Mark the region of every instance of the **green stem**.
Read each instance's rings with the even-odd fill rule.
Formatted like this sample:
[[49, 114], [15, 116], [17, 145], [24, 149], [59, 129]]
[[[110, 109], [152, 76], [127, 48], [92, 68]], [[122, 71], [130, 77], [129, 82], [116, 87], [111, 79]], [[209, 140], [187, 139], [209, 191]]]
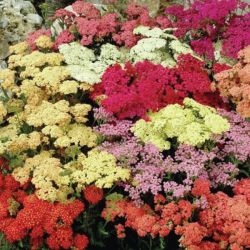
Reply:
[[105, 197], [109, 195], [116, 187], [116, 185], [114, 185], [107, 193], [105, 196]]
[[152, 250], [152, 238], [153, 237], [149, 236], [149, 250]]

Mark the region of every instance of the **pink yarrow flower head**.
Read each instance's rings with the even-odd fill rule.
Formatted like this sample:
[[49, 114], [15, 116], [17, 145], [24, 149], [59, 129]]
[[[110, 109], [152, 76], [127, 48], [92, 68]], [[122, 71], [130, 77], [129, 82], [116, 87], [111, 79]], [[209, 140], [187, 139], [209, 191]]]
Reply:
[[72, 42], [74, 40], [74, 36], [69, 30], [65, 30], [61, 32], [60, 32], [58, 36], [56, 38], [54, 45], [54, 49], [58, 49], [58, 48], [61, 44], [68, 43]]
[[91, 3], [85, 2], [81, 0], [79, 0], [72, 4], [72, 6], [73, 10], [79, 15], [87, 18], [92, 19], [100, 18], [100, 11]]
[[213, 42], [208, 38], [203, 38], [205, 39], [195, 40], [191, 41], [191, 45], [194, 51], [201, 56], [204, 56], [208, 58], [209, 59], [214, 59], [214, 49]]

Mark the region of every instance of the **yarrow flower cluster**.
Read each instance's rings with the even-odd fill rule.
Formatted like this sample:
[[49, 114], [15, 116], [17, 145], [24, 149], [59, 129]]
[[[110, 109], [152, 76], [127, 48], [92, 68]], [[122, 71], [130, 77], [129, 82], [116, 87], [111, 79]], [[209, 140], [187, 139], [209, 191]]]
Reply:
[[131, 170], [131, 182], [123, 184], [125, 190], [129, 192], [129, 196], [139, 204], [143, 203], [145, 195], [152, 194], [156, 195], [164, 191], [169, 200], [183, 197], [189, 193], [196, 178], [202, 178], [210, 180], [213, 187], [224, 186], [233, 186], [236, 181], [236, 177], [239, 173], [238, 165], [233, 161], [226, 162], [232, 155], [243, 162], [249, 160], [249, 147], [247, 146], [248, 140], [244, 141], [242, 135], [249, 133], [249, 124], [239, 116], [230, 112], [220, 111], [220, 114], [230, 122], [230, 130], [215, 138], [211, 138], [214, 142], [211, 141], [214, 145], [209, 153], [204, 147], [199, 149], [190, 145], [180, 145], [175, 152], [174, 156], [165, 158], [158, 148], [151, 144], [147, 144], [143, 145], [131, 132], [132, 122], [118, 120], [102, 108], [95, 110], [95, 115], [98, 125], [95, 129], [102, 137], [105, 141], [101, 144], [100, 149], [105, 150], [114, 155], [122, 166], [128, 166]]
[[[246, 195], [237, 193], [232, 198], [221, 192], [214, 194], [210, 193], [209, 183], [200, 179], [195, 182], [192, 192], [193, 196], [196, 197], [202, 196], [207, 198], [207, 207], [201, 210], [185, 200], [181, 200], [177, 202], [166, 203], [166, 199], [161, 195], [154, 196], [154, 210], [148, 206], [137, 207], [132, 203], [121, 197], [113, 196], [107, 199], [106, 207], [102, 214], [105, 219], [114, 223], [117, 218], [125, 218], [125, 224], [117, 224], [116, 228], [118, 238], [126, 238], [125, 228], [129, 228], [134, 229], [141, 238], [150, 235], [154, 238], [158, 235], [165, 238], [171, 231], [175, 231], [176, 235], [181, 235], [180, 242], [182, 246], [192, 249], [219, 249], [221, 245], [224, 247], [230, 247], [233, 249], [243, 249], [243, 247], [249, 247], [249, 228], [247, 222], [249, 215], [249, 203], [247, 202]], [[193, 212], [197, 212], [199, 217], [198, 222], [188, 222]], [[244, 236], [240, 238], [239, 232], [235, 227], [236, 225]], [[239, 219], [238, 215], [238, 211], [242, 211]], [[242, 187], [243, 183], [239, 183], [238, 188]]]
[[[216, 92], [212, 93], [210, 86], [211, 83], [207, 73], [202, 62], [190, 55], [183, 55], [179, 57], [178, 64], [175, 68], [169, 69], [158, 64], [156, 65], [148, 61], [135, 63], [135, 67], [127, 63], [124, 70], [120, 65], [115, 65], [107, 69], [102, 78], [101, 84], [95, 86], [95, 92], [91, 95], [95, 98], [103, 95], [101, 103], [108, 111], [114, 114], [120, 119], [127, 118], [140, 117], [145, 118], [148, 111], [157, 111], [168, 104], [181, 103], [184, 98], [191, 95], [196, 100], [205, 104], [211, 104], [211, 97], [214, 106], [223, 106], [222, 101]], [[192, 77], [193, 81], [189, 81]]]
[[[3, 176], [1, 173], [1, 193], [0, 197], [1, 203], [1, 213], [0, 220], [1, 222], [0, 231], [6, 235], [8, 241], [15, 242], [24, 239], [30, 231], [30, 245], [35, 248], [40, 248], [43, 244], [43, 236], [46, 235], [46, 242], [50, 249], [58, 249], [61, 247], [67, 249], [72, 246], [81, 247], [78, 249], [85, 249], [88, 244], [88, 239], [85, 235], [75, 234], [74, 233], [71, 227], [74, 221], [84, 209], [84, 205], [80, 200], [76, 200], [67, 204], [52, 204], [46, 201], [39, 200], [35, 195], [29, 195], [26, 193], [27, 185], [21, 187], [19, 183], [15, 181], [11, 175]], [[80, 246], [77, 243], [82, 236], [84, 238], [85, 243]]]
[[179, 37], [189, 37], [190, 43], [195, 52], [196, 52], [200, 55], [205, 56], [209, 59], [215, 59], [216, 43], [220, 38], [222, 45], [221, 53], [226, 56], [232, 58], [237, 58], [237, 52], [250, 44], [249, 35], [249, 15], [247, 12], [249, 5], [241, 0], [204, 0], [206, 1], [195, 0], [189, 4], [188, 8], [184, 8], [184, 6], [177, 4], [166, 9], [166, 13], [171, 17], [174, 17], [172, 21], [172, 25], [177, 28], [175, 35]]
[[189, 98], [184, 98], [184, 107], [177, 104], [167, 106], [156, 113], [150, 113], [149, 116], [150, 121], [140, 120], [136, 122], [132, 129], [132, 132], [145, 143], [153, 143], [161, 150], [166, 150], [170, 149], [171, 145], [169, 140], [176, 137], [178, 142], [195, 146], [200, 146], [205, 143], [205, 141], [210, 139], [213, 134], [221, 134], [229, 130], [230, 126], [227, 120], [216, 113], [215, 110], [207, 106], [202, 105]]
[[125, 11], [125, 18], [120, 18], [117, 13], [106, 13], [102, 14], [100, 10], [96, 8], [93, 4], [79, 0], [78, 0], [71, 5], [72, 10], [60, 9], [55, 12], [54, 18], [65, 27], [65, 30], [61, 31], [56, 38], [56, 44], [61, 44], [62, 41], [66, 41], [70, 38], [71, 41], [76, 39], [64, 32], [66, 30], [72, 34], [75, 29], [80, 36], [80, 41], [82, 45], [87, 46], [92, 45], [96, 42], [104, 43], [111, 38], [113, 42], [120, 46], [123, 45], [130, 47], [134, 46], [140, 38], [140, 36], [133, 33], [133, 31], [137, 26], [143, 25], [153, 27], [166, 28], [170, 26], [170, 20], [165, 16], [160, 16], [156, 18], [150, 17], [148, 10], [144, 7], [133, 4], [130, 4]]
[[215, 85], [219, 90], [221, 95], [230, 99], [237, 105], [237, 111], [244, 117], [250, 117], [250, 100], [249, 96], [250, 90], [249, 80], [250, 60], [250, 46], [249, 46], [239, 52], [239, 58], [238, 62], [235, 66], [228, 70], [222, 72], [215, 75], [216, 82]]

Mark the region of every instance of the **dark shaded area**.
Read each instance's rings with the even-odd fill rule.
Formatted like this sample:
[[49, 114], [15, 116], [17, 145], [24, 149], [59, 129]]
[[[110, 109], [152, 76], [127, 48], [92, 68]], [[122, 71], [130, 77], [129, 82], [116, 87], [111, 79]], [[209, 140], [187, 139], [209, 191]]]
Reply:
[[34, 5], [37, 10], [38, 13], [45, 18], [46, 18], [54, 14], [55, 10], [59, 8], [63, 8], [72, 3], [76, 1], [74, 0], [30, 0]]

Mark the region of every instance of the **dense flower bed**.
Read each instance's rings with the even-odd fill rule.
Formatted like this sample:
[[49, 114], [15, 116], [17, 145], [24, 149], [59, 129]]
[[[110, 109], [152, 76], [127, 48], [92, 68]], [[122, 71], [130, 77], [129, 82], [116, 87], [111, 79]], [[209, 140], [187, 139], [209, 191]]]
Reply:
[[[103, 13], [92, 4], [79, 0], [72, 4], [72, 11], [64, 9], [57, 10], [54, 17], [64, 30], [56, 33], [52, 30], [39, 30], [30, 34], [25, 41], [11, 46], [8, 67], [0, 71], [1, 89], [0, 112], [0, 249], [96, 249], [135, 249], [242, 250], [250, 248], [250, 112], [249, 79], [250, 51], [248, 6], [236, 0], [194, 1], [187, 10], [177, 4], [168, 8], [165, 15], [152, 18], [146, 8], [132, 4], [128, 6], [124, 13]], [[231, 60], [225, 60], [214, 50], [219, 43], [223, 44], [221, 53]]]

